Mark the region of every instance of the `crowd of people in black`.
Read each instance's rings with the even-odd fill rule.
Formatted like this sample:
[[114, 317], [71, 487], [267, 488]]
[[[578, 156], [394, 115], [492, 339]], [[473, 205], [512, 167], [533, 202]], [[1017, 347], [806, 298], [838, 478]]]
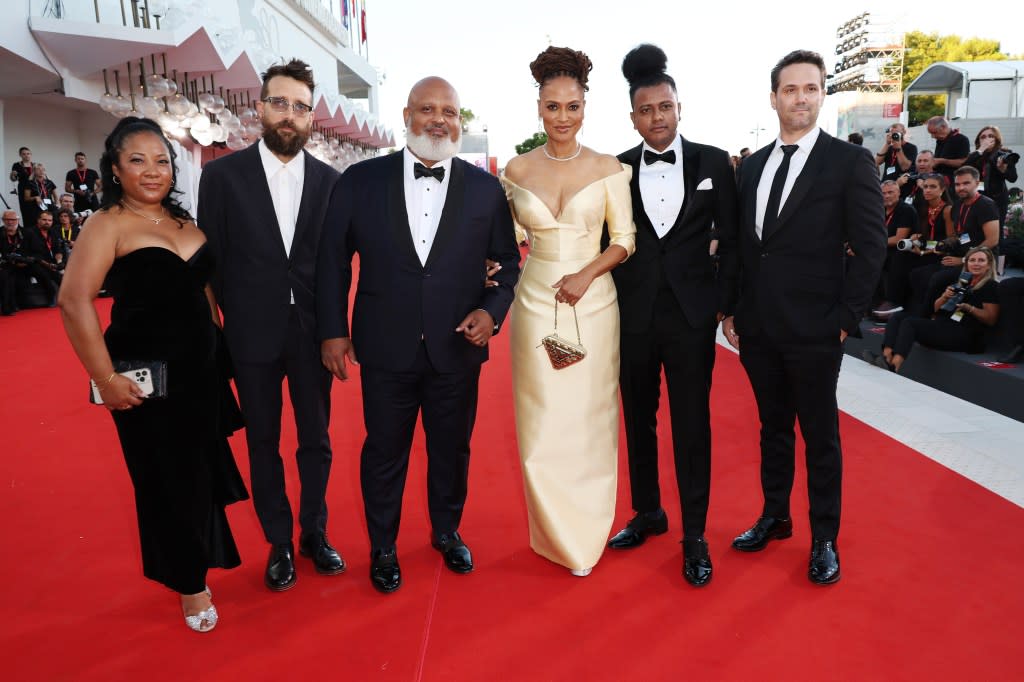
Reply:
[[63, 193], [58, 193], [57, 186], [47, 175], [44, 164], [33, 162], [31, 149], [22, 146], [19, 151], [20, 159], [11, 166], [10, 179], [15, 185], [20, 214], [9, 208], [3, 212], [4, 237], [0, 241], [0, 315], [11, 316], [22, 308], [54, 305], [64, 270], [80, 232], [89, 216], [98, 208], [102, 185], [98, 172], [87, 167], [87, 156], [81, 152], [74, 154], [75, 167], [66, 173]]

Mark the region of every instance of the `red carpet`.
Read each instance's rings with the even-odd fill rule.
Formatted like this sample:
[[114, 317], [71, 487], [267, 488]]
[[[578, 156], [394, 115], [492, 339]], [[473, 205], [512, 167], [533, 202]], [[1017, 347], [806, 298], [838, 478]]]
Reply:
[[[1019, 584], [1024, 548], [1015, 532], [1024, 525], [1024, 511], [847, 416], [842, 422], [846, 461], [841, 583], [828, 589], [811, 585], [805, 577], [809, 542], [804, 481], [798, 477], [794, 497], [796, 535], [754, 556], [734, 552], [728, 542], [759, 513], [756, 415], [749, 386], [734, 354], [720, 350], [714, 394], [714, 476], [708, 536], [715, 567], [715, 580], [703, 591], [688, 587], [680, 576], [678, 501], [668, 457], [663, 456], [663, 492], [672, 530], [632, 553], [607, 553], [590, 578], [578, 579], [529, 551], [514, 431], [506, 335], [495, 340], [493, 358], [484, 368], [467, 512], [462, 530], [474, 553], [478, 569], [467, 577], [449, 573], [428, 543], [422, 437], [417, 437], [399, 545], [405, 585], [390, 597], [375, 593], [367, 580], [368, 555], [358, 482], [358, 454], [363, 434], [357, 381], [335, 385], [332, 432], [335, 460], [329, 492], [331, 539], [350, 562], [347, 575], [322, 578], [300, 559], [298, 585], [288, 593], [271, 594], [261, 585], [266, 548], [250, 503], [237, 504], [228, 510], [244, 562], [241, 568], [209, 575], [222, 620], [213, 634], [199, 635], [185, 629], [175, 594], [142, 578], [130, 484], [108, 415], [86, 402], [86, 379], [62, 333], [57, 310], [36, 310], [0, 319], [3, 477], [0, 512], [6, 520], [0, 578], [3, 589], [0, 673], [9, 680], [188, 680], [285, 679], [477, 680], [878, 679], [1019, 679], [1024, 593]], [[618, 526], [631, 515], [622, 445]], [[298, 500], [293, 458], [286, 455], [291, 500]], [[246, 477], [244, 439], [237, 436], [232, 444]], [[294, 431], [287, 415], [283, 451], [294, 451]]]

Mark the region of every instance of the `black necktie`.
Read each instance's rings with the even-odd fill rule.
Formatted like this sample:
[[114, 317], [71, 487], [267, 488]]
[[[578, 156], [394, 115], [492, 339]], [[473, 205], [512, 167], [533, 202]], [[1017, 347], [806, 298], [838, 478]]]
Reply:
[[439, 182], [443, 181], [445, 173], [445, 168], [442, 166], [437, 166], [432, 168], [428, 168], [417, 161], [414, 165], [414, 178], [418, 179], [426, 177], [432, 177]]
[[763, 221], [761, 234], [762, 239], [767, 235], [777, 222], [780, 206], [782, 191], [787, 179], [792, 155], [800, 147], [797, 145], [781, 145], [784, 157], [774, 176], [770, 191]]
[[662, 161], [670, 164], [674, 164], [676, 160], [676, 155], [674, 150], [669, 150], [663, 153], [659, 154], [650, 150], [644, 150], [644, 161], [646, 165], [650, 165], [658, 161]]

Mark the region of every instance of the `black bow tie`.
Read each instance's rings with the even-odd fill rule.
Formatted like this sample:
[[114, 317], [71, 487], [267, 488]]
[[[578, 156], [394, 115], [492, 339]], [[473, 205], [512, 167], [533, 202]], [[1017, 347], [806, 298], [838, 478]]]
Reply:
[[674, 164], [676, 160], [676, 155], [674, 150], [669, 150], [661, 154], [648, 150], [644, 150], [644, 161], [646, 165], [650, 165], [658, 161], [662, 161], [670, 164]]
[[443, 181], [445, 174], [445, 168], [442, 166], [438, 166], [431, 168], [429, 168], [418, 162], [414, 163], [414, 178], [418, 179], [426, 177], [432, 177], [439, 182]]

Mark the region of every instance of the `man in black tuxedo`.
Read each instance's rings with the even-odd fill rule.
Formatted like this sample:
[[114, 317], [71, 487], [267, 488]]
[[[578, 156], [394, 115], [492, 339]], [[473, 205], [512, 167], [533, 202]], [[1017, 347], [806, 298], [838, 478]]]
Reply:
[[[359, 361], [366, 437], [361, 454], [361, 482], [371, 550], [370, 582], [381, 592], [393, 592], [402, 584], [396, 545], [410, 449], [417, 415], [422, 412], [428, 459], [428, 501], [433, 547], [442, 553], [447, 567], [458, 574], [473, 570], [472, 555], [458, 532], [467, 491], [470, 438], [476, 411], [480, 366], [488, 358], [487, 343], [508, 311], [518, 273], [519, 252], [505, 195], [495, 178], [456, 157], [461, 131], [458, 95], [447, 81], [432, 76], [415, 84], [404, 111], [408, 145], [402, 152], [362, 162], [346, 170], [331, 199], [317, 265], [317, 318], [323, 363], [340, 380], [348, 379], [347, 363]], [[348, 308], [352, 257], [359, 253], [359, 275], [350, 334]], [[484, 287], [486, 257], [502, 265], [492, 277], [498, 286]]]
[[790, 499], [795, 467], [795, 422], [798, 418], [805, 445], [812, 542], [808, 578], [818, 584], [835, 583], [841, 576], [836, 542], [840, 523], [842, 462], [836, 392], [843, 342], [848, 334], [856, 331], [879, 277], [886, 247], [883, 207], [875, 165], [869, 151], [834, 138], [818, 128], [816, 121], [824, 96], [825, 65], [817, 52], [794, 51], [777, 63], [771, 74], [771, 103], [781, 123], [778, 140], [753, 154], [743, 165], [739, 181], [740, 207], [740, 292], [734, 315], [722, 321], [727, 340], [738, 349], [756, 397], [761, 425], [761, 480], [765, 506], [756, 524], [732, 542], [741, 551], [761, 551], [770, 540], [788, 538], [792, 533]]
[[264, 75], [258, 110], [265, 130], [260, 143], [207, 164], [201, 176], [198, 203], [198, 221], [217, 260], [212, 286], [224, 317], [224, 331], [235, 366], [235, 379], [246, 424], [254, 505], [270, 549], [264, 581], [273, 592], [289, 589], [295, 582], [292, 510], [285, 492], [283, 464], [279, 450], [282, 410], [282, 382], [286, 376], [299, 440], [296, 456], [301, 487], [299, 509], [300, 553], [311, 558], [318, 573], [329, 575], [344, 572], [345, 562], [326, 538], [327, 509], [325, 498], [332, 456], [328, 433], [331, 375], [321, 366], [315, 326], [314, 279], [317, 252], [327, 201], [340, 174], [302, 150], [312, 127], [313, 74], [304, 62], [292, 59], [288, 64], [272, 66]]
[[[658, 478], [657, 419], [662, 367], [667, 381], [676, 477], [681, 500], [683, 535], [683, 576], [693, 586], [703, 586], [712, 578], [712, 563], [704, 534], [709, 500], [711, 460], [710, 394], [717, 327], [735, 284], [736, 192], [734, 174], [727, 151], [683, 139], [677, 131], [680, 108], [674, 80], [665, 71], [665, 53], [653, 45], [641, 45], [625, 56], [622, 69], [630, 83], [631, 119], [644, 142], [617, 157], [633, 169], [631, 188], [637, 247], [633, 256], [614, 270], [621, 322], [621, 356], [620, 383], [628, 449], [633, 519], [608, 542], [610, 548], [625, 549], [640, 546], [647, 536], [664, 533], [669, 525], [661, 504]], [[717, 275], [711, 252], [711, 240], [717, 239], [720, 270]]]

